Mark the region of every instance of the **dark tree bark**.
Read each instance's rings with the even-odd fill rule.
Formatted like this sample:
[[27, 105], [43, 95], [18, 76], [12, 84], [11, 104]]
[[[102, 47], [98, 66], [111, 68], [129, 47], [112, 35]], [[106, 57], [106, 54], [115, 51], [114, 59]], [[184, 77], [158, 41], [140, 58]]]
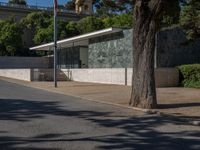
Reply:
[[166, 1], [164, 0], [135, 0], [134, 17], [134, 23], [133, 46], [133, 67], [132, 88], [132, 92], [131, 96], [130, 105], [133, 106], [143, 108], [149, 108], [147, 109], [155, 108], [157, 107], [156, 90], [155, 86], [154, 67], [154, 59], [155, 41], [155, 37], [156, 33], [159, 28], [160, 19], [159, 18], [160, 14], [162, 11], [163, 1]]

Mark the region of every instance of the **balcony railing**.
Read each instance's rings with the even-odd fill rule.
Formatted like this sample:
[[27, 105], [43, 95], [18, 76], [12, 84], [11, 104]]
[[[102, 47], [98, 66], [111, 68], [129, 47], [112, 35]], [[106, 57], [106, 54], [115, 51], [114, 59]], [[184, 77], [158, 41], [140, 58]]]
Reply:
[[[25, 9], [38, 10], [49, 11], [53, 11], [53, 7], [46, 7], [40, 6], [26, 5], [13, 4], [2, 2], [0, 2], [0, 8], [1, 6], [6, 7], [18, 8]], [[63, 8], [59, 8], [58, 10], [59, 12], [68, 13], [76, 14], [76, 12], [74, 11]]]

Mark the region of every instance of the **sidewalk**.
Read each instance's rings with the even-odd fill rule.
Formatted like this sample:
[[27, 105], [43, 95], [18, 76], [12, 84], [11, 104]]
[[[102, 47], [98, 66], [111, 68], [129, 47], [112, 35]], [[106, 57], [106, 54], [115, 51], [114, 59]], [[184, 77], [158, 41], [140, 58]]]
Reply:
[[[130, 98], [131, 92], [131, 87], [129, 86], [114, 85], [102, 84], [91, 83], [71, 82], [58, 82], [58, 88], [53, 88], [53, 82], [29, 82], [6, 78], [0, 77], [1, 80], [6, 80], [6, 81], [23, 85], [42, 89], [63, 94], [77, 97], [81, 97], [82, 99], [86, 99], [94, 101], [106, 103], [119, 105], [123, 107], [128, 107], [128, 103]], [[181, 118], [187, 119], [196, 120], [200, 121], [200, 89], [184, 88], [157, 88], [157, 94], [159, 107], [158, 111], [166, 113], [170, 115], [175, 115]]]

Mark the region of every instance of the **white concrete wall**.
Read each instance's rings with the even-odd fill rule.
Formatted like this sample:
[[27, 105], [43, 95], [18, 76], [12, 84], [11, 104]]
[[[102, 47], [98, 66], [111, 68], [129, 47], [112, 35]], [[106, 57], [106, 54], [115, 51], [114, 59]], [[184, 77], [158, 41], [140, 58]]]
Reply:
[[[104, 83], [107, 84], [129, 85], [132, 85], [132, 69], [128, 67], [127, 71], [125, 68], [113, 69], [108, 68], [104, 69], [63, 69], [59, 72], [58, 77], [59, 75], [59, 80], [63, 81], [70, 80], [82, 82]], [[0, 76], [16, 79], [28, 81], [36, 80], [40, 81], [45, 80], [49, 80], [49, 81], [53, 80], [53, 70], [51, 69], [42, 69], [44, 70], [38, 69], [0, 69]], [[156, 86], [159, 87], [171, 87], [178, 86], [179, 82], [179, 73], [177, 69], [171, 68], [159, 68], [155, 70]], [[44, 80], [39, 76], [43, 75]]]
[[108, 83], [113, 84], [111, 83], [125, 84], [125, 80], [124, 73], [126, 72], [121, 70], [123, 69], [69, 69], [71, 70], [66, 69], [62, 69], [66, 76], [69, 76], [70, 79], [74, 81], [86, 82], [103, 83]]
[[5, 77], [16, 79], [28, 81], [31, 81], [31, 69], [0, 69], [0, 76]]
[[[113, 68], [105, 68], [103, 69], [62, 69], [62, 70], [65, 74], [69, 78], [74, 81], [85, 82], [102, 83], [111, 84], [128, 85], [132, 85], [132, 68], [128, 68], [126, 72], [126, 70], [125, 68], [121, 68], [117, 69]], [[157, 87], [163, 87], [178, 86], [179, 80], [179, 75], [178, 70], [177, 70], [173, 68], [158, 68], [160, 69], [156, 69], [155, 73], [156, 79], [156, 83]]]

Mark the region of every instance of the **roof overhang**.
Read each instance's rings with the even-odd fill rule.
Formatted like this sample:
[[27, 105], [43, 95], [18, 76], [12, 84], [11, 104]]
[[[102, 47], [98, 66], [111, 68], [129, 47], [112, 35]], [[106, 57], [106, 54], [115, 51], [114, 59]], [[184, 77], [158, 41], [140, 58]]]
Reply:
[[[109, 28], [105, 29], [89, 33], [80, 35], [78, 36], [73, 37], [62, 40], [59, 40], [57, 43], [58, 48], [64, 48], [76, 46], [88, 46], [89, 39], [90, 39], [104, 35], [110, 34], [122, 31], [122, 29], [120, 28]], [[41, 50], [46, 51], [53, 50], [54, 44], [54, 42], [50, 42], [52, 43], [49, 43], [33, 47], [30, 48], [30, 50]]]

